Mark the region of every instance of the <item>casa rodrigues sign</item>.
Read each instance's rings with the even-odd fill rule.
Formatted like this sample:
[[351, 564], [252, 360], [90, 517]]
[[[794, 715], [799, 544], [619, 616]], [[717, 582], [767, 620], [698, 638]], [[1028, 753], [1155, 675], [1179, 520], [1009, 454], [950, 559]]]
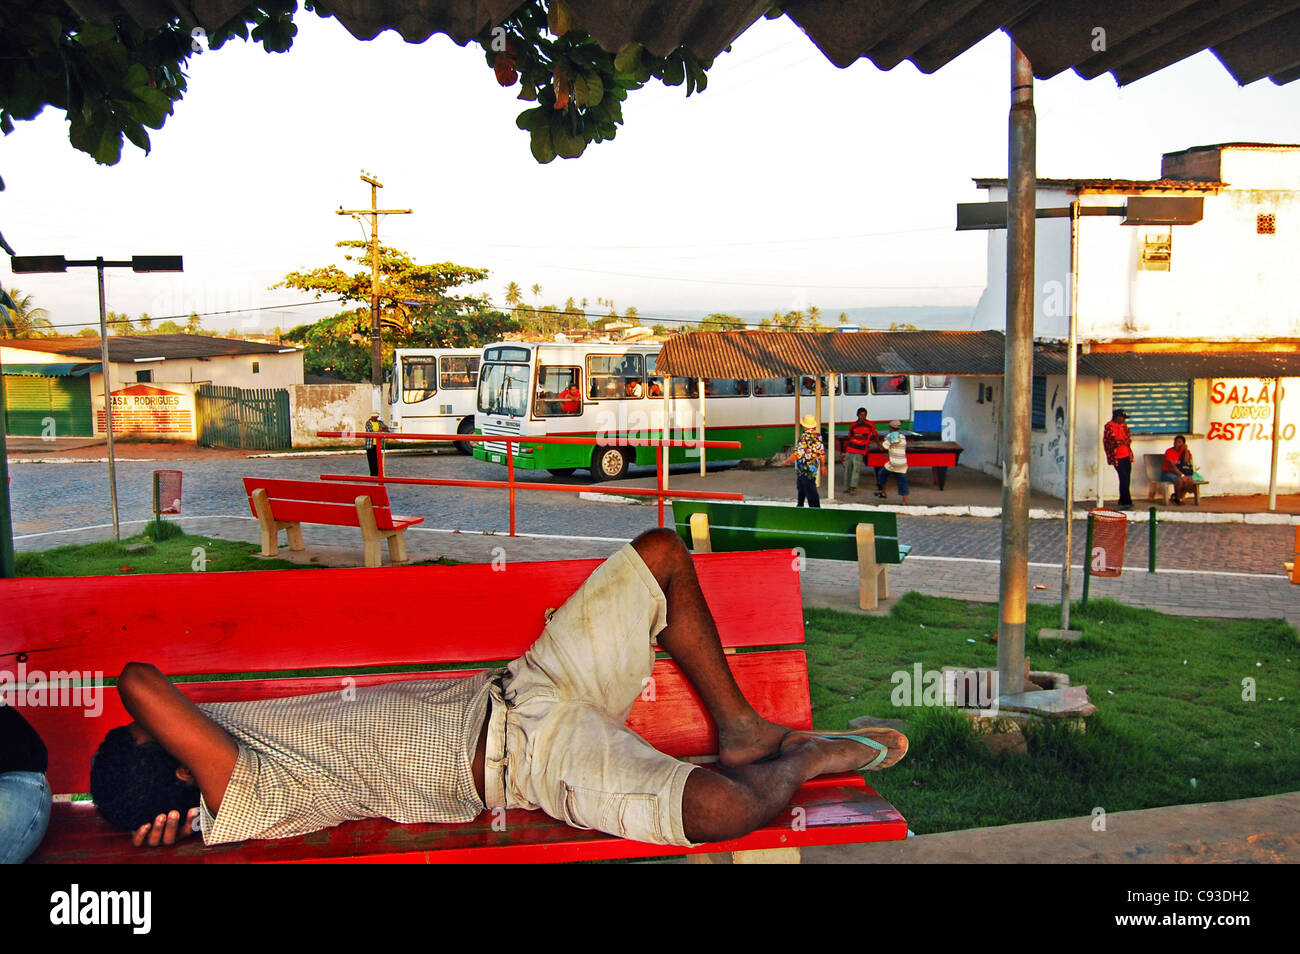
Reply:
[[[189, 439], [194, 437], [195, 402], [193, 394], [183, 391], [173, 391], [146, 384], [135, 384], [110, 393], [114, 434], [135, 434]], [[105, 433], [105, 413], [101, 405], [96, 412], [96, 432]]]

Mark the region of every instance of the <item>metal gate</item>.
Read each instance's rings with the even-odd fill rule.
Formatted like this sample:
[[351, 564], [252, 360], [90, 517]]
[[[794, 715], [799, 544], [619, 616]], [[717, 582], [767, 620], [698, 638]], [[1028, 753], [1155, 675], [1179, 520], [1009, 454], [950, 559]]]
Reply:
[[282, 449], [291, 447], [291, 428], [288, 391], [284, 389], [269, 389], [257, 390], [201, 384], [196, 393], [196, 403], [198, 434], [197, 441], [200, 446], [252, 449]]

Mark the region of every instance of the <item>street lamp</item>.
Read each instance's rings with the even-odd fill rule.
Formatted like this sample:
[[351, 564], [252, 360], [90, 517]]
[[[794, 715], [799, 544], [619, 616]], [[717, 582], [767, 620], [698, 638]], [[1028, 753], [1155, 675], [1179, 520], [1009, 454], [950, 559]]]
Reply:
[[14, 274], [47, 273], [61, 273], [72, 267], [93, 267], [97, 269], [98, 282], [102, 370], [110, 488], [114, 541], [120, 541], [110, 389], [110, 373], [104, 280], [104, 269], [116, 267], [129, 268], [136, 272], [183, 272], [183, 260], [181, 255], [137, 255], [128, 260], [106, 260], [103, 256], [85, 260], [70, 260], [61, 255], [40, 256], [11, 256], [11, 269]]

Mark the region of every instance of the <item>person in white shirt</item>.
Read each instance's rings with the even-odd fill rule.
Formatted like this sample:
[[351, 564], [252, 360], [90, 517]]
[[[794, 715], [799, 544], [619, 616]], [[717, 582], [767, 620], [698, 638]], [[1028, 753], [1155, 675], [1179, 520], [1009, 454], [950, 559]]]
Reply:
[[906, 446], [906, 437], [901, 430], [901, 422], [897, 420], [889, 421], [889, 430], [881, 439], [881, 444], [888, 453], [888, 460], [884, 466], [877, 469], [876, 477], [877, 483], [876, 498], [887, 499], [886, 488], [889, 475], [895, 476], [898, 491], [904, 504], [908, 504], [909, 490], [907, 472], [908, 468]]

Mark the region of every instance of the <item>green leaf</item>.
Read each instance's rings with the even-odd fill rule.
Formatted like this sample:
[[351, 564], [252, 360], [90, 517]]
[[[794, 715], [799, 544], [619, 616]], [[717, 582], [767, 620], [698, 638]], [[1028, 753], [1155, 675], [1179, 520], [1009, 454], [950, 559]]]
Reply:
[[[605, 91], [602, 79], [599, 74], [591, 72], [580, 78], [584, 81], [584, 95], [579, 98], [579, 104], [585, 107], [597, 107], [603, 99]], [[577, 81], [575, 81], [575, 95], [577, 95]]]
[[630, 43], [619, 51], [614, 60], [614, 66], [617, 73], [624, 74], [634, 74], [641, 68], [641, 59], [640, 55], [642, 47], [640, 43]]
[[123, 131], [127, 139], [147, 154], [150, 152], [151, 146], [150, 140], [148, 134], [140, 124], [136, 123], [128, 123], [123, 125]]
[[662, 80], [665, 85], [672, 86], [681, 85], [685, 77], [685, 68], [680, 57], [674, 56], [666, 60], [665, 59]]
[[586, 148], [587, 142], [583, 135], [570, 131], [565, 124], [561, 123], [554, 126], [551, 130], [555, 153], [564, 158], [578, 158]]
[[532, 132], [548, 123], [547, 111], [540, 107], [536, 107], [522, 112], [517, 116], [516, 123], [517, 127], [523, 130]]
[[531, 132], [530, 148], [534, 157], [539, 164], [546, 164], [552, 161], [556, 155], [556, 149], [552, 137], [552, 128], [548, 125], [536, 129]]

